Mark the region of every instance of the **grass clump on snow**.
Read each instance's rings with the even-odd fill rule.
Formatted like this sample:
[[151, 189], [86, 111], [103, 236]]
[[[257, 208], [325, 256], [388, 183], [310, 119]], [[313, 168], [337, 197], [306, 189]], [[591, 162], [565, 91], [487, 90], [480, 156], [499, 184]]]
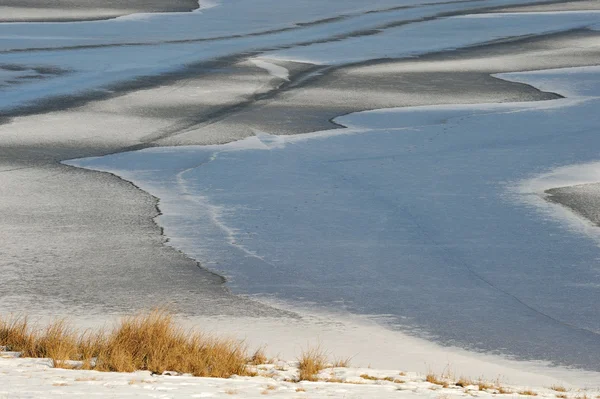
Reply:
[[4, 346], [8, 350], [21, 352], [23, 357], [52, 358], [56, 367], [64, 367], [70, 365], [67, 361], [81, 361], [81, 368], [101, 371], [132, 372], [138, 370], [148, 370], [154, 373], [161, 373], [168, 371], [191, 374], [195, 376], [226, 378], [234, 374], [241, 375], [252, 374], [246, 371], [248, 358], [245, 346], [238, 341], [209, 336], [193, 331], [187, 331], [175, 323], [171, 314], [162, 310], [156, 310], [124, 318], [109, 332], [100, 331], [94, 332], [89, 330], [82, 333], [77, 332], [64, 320], [58, 320], [51, 323], [43, 330], [32, 328], [25, 317], [15, 317], [5, 320], [0, 318], [0, 346]]
[[319, 347], [304, 349], [298, 359], [299, 377], [299, 381], [317, 381], [318, 379], [317, 375], [319, 372], [327, 367], [327, 354]]
[[448, 382], [444, 379], [439, 377], [434, 373], [433, 372], [429, 372], [425, 377], [425, 381], [429, 382], [429, 383], [441, 386], [445, 388], [449, 386]]

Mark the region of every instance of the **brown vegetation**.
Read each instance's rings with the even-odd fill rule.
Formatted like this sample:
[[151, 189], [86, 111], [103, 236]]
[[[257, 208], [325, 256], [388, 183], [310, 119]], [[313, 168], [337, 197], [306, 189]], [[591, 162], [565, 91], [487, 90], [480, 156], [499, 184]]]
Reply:
[[475, 385], [474, 382], [469, 379], [464, 377], [460, 377], [460, 378], [455, 384], [456, 386], [463, 387], [463, 388], [468, 386]]
[[340, 367], [345, 368], [350, 367], [351, 362], [351, 358], [349, 357], [347, 358], [343, 358], [337, 359], [333, 362], [332, 367]]
[[497, 389], [499, 394], [511, 394], [514, 392], [510, 390], [501, 386], [500, 385]]
[[428, 373], [425, 380], [428, 382], [432, 384], [439, 385], [445, 388], [449, 386], [448, 382], [440, 378], [435, 374], [431, 372], [429, 373]]
[[519, 395], [532, 396], [537, 396], [537, 393], [531, 390], [523, 390], [518, 392]]
[[123, 318], [108, 334], [103, 331], [78, 333], [64, 320], [57, 320], [40, 330], [31, 327], [26, 317], [13, 317], [6, 320], [0, 318], [0, 345], [5, 346], [8, 350], [21, 352], [23, 357], [52, 358], [56, 367], [68, 367], [67, 360], [81, 361], [81, 368], [102, 371], [130, 372], [138, 370], [148, 370], [154, 373], [162, 373], [168, 371], [187, 373], [197, 376], [228, 377], [234, 374], [243, 375], [247, 374], [246, 368], [247, 356], [245, 347], [239, 342], [233, 340], [217, 338], [185, 330], [175, 324], [171, 315], [162, 309]]
[[260, 365], [269, 363], [269, 360], [266, 355], [265, 352], [264, 348], [258, 348], [260, 349], [256, 350], [249, 360], [248, 363], [252, 364], [253, 365]]
[[364, 379], [371, 380], [379, 380], [380, 378], [373, 376], [371, 376], [367, 374], [361, 374], [360, 377]]
[[309, 348], [303, 351], [298, 359], [299, 365], [299, 380], [313, 381], [317, 381], [317, 374], [327, 366], [327, 357], [320, 347], [313, 348]]

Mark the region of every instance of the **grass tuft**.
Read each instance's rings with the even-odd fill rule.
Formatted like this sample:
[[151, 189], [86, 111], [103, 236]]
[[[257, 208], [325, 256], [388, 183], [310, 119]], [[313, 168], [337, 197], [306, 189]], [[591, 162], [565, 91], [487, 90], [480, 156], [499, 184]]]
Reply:
[[308, 348], [302, 352], [298, 359], [299, 365], [299, 380], [313, 381], [317, 381], [317, 374], [327, 366], [327, 357], [324, 351], [319, 346], [312, 348]]
[[473, 381], [465, 377], [460, 377], [458, 381], [455, 384], [456, 386], [463, 387], [463, 388], [469, 386], [475, 385]]
[[332, 367], [336, 367], [345, 368], [350, 367], [351, 363], [351, 357], [347, 357], [349, 358], [343, 358], [337, 359], [333, 362]]
[[428, 373], [425, 379], [428, 382], [432, 384], [438, 385], [443, 387], [446, 388], [449, 386], [448, 382], [440, 378], [435, 374], [431, 372], [429, 373]]
[[367, 380], [379, 380], [379, 378], [377, 377], [366, 374], [361, 374], [360, 377]]
[[510, 390], [504, 387], [500, 386], [499, 385], [497, 389], [499, 394], [513, 394], [513, 391]]
[[34, 352], [35, 341], [35, 337], [32, 333], [30, 327], [27, 316], [11, 316], [6, 320], [0, 318], [0, 345], [4, 346], [9, 351], [20, 351], [25, 354]]
[[251, 365], [260, 365], [269, 363], [269, 359], [266, 355], [264, 348], [258, 348], [250, 358], [248, 361]]
[[550, 389], [559, 392], [567, 392], [567, 390], [564, 386], [554, 385], [550, 387]]
[[482, 380], [484, 379], [479, 379], [479, 380], [476, 385], [478, 385], [480, 391], [491, 390], [497, 389], [496, 384], [489, 382]]
[[531, 390], [523, 390], [518, 392], [519, 395], [530, 396], [537, 396], [537, 393]]

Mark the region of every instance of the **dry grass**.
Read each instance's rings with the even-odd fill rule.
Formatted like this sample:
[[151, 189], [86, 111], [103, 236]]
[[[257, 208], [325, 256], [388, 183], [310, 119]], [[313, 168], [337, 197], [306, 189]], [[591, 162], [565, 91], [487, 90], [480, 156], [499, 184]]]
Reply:
[[435, 374], [431, 372], [429, 373], [428, 373], [425, 379], [428, 382], [432, 384], [438, 385], [443, 387], [446, 388], [449, 386], [448, 382], [440, 378]]
[[253, 365], [260, 365], [269, 363], [269, 359], [266, 355], [264, 348], [259, 348], [259, 349], [255, 351], [248, 361], [248, 363], [252, 364]]
[[497, 389], [499, 394], [513, 394], [513, 391], [510, 390], [504, 387], [500, 386], [498, 386]]
[[463, 387], [463, 388], [467, 386], [475, 385], [473, 381], [465, 377], [460, 377], [458, 381], [455, 384], [456, 386]]
[[483, 391], [486, 390], [490, 390], [497, 389], [497, 388], [496, 384], [482, 380], [481, 378], [477, 383], [479, 390]]
[[327, 354], [318, 346], [313, 348], [309, 348], [303, 351], [298, 359], [299, 365], [299, 380], [313, 381], [317, 381], [317, 374], [327, 366]]
[[306, 392], [306, 390], [304, 388], [300, 387], [299, 387], [294, 391], [299, 392]]
[[187, 331], [176, 325], [171, 315], [163, 310], [156, 310], [124, 318], [107, 334], [103, 331], [78, 333], [64, 320], [56, 320], [43, 329], [35, 329], [30, 326], [26, 317], [13, 317], [6, 320], [0, 318], [0, 344], [13, 351], [20, 351], [24, 357], [51, 358], [57, 367], [66, 367], [65, 360], [82, 361], [82, 368], [103, 371], [130, 372], [138, 370], [148, 370], [154, 373], [162, 373], [166, 370], [194, 375], [227, 378], [234, 374], [247, 375], [246, 364], [248, 358], [245, 348], [240, 342], [208, 336], [192, 331]]
[[345, 358], [337, 359], [333, 362], [332, 367], [340, 367], [345, 368], [350, 367], [351, 363], [351, 357], [347, 357], [349, 358]]
[[564, 386], [554, 385], [550, 387], [550, 389], [559, 392], [567, 392], [567, 390]]
[[567, 399], [568, 396], [565, 394], [556, 394], [556, 397], [560, 399]]
[[78, 382], [85, 382], [98, 381], [98, 379], [94, 377], [82, 377], [74, 379], [76, 380], [74, 381]]
[[531, 390], [523, 390], [518, 392], [519, 395], [530, 396], [537, 396], [537, 393]]
[[373, 376], [371, 376], [367, 374], [361, 374], [360, 377], [367, 380], [379, 380], [380, 378]]
[[5, 320], [0, 318], [0, 345], [4, 346], [9, 351], [21, 351], [24, 355], [28, 353], [32, 353], [35, 345], [35, 339], [30, 330], [30, 328], [27, 317], [16, 316], [12, 316]]

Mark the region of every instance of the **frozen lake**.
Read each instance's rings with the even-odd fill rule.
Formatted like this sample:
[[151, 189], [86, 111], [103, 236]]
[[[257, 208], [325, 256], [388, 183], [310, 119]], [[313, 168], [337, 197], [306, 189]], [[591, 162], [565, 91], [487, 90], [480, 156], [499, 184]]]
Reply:
[[359, 113], [335, 119], [350, 129], [295, 136], [279, 136], [264, 134], [223, 146], [159, 148], [78, 161], [69, 164], [116, 173], [158, 197], [163, 214], [158, 220], [173, 245], [226, 276], [236, 292], [265, 295], [361, 313], [390, 316], [392, 325], [409, 330], [417, 328], [441, 342], [477, 350], [600, 370], [600, 309], [595, 305], [600, 298], [599, 231], [541, 199], [544, 191], [521, 182], [559, 166], [597, 160], [600, 95], [600, 68], [588, 68], [504, 75], [500, 78], [530, 83], [570, 97], [565, 99], [519, 104], [415, 107]]
[[600, 5], [593, 1], [540, 2], [531, 0], [422, 1], [418, 0], [333, 1], [311, 0], [202, 1], [191, 13], [188, 0], [163, 8], [155, 0], [72, 9], [68, 0], [61, 0], [48, 9], [27, 0], [27, 8], [10, 0], [0, 12], [0, 32], [0, 216], [4, 227], [0, 234], [1, 307], [17, 311], [97, 317], [167, 303], [190, 317], [233, 318], [230, 328], [243, 335], [236, 317], [297, 321], [303, 317], [284, 309], [333, 312], [374, 317], [393, 331], [407, 332], [445, 346], [600, 372], [600, 232], [595, 224], [547, 198], [546, 190], [585, 184], [554, 195], [554, 200], [577, 205], [581, 189], [592, 215], [600, 176], [598, 127], [600, 123]]

